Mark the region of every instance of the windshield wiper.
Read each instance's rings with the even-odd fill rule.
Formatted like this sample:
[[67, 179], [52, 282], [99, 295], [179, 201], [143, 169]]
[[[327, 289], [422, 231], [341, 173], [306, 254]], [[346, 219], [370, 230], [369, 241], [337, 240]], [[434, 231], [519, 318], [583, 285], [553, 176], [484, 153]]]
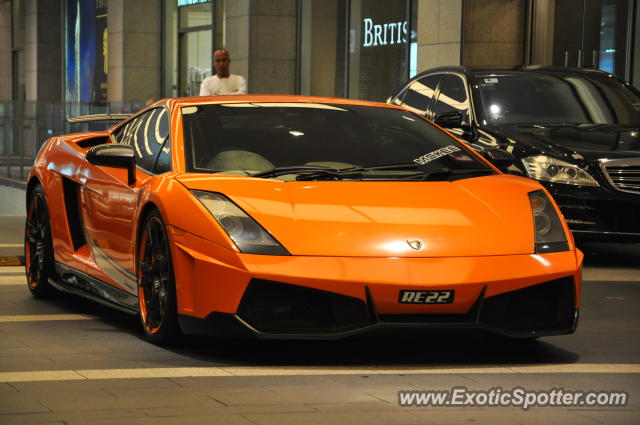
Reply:
[[336, 174], [340, 171], [334, 168], [321, 166], [303, 165], [301, 166], [297, 166], [277, 167], [267, 171], [259, 172], [254, 174], [250, 174], [251, 177], [259, 177], [264, 178], [275, 177], [288, 174], [313, 173], [328, 174], [332, 175]]
[[477, 175], [487, 175], [494, 174], [493, 170], [489, 168], [450, 169], [446, 168], [434, 170], [426, 170], [404, 176], [398, 176], [366, 174], [371, 171], [384, 170], [421, 170], [425, 166], [415, 163], [407, 163], [405, 164], [397, 164], [368, 167], [354, 167], [345, 169], [337, 170], [331, 173], [323, 172], [304, 174], [297, 176], [295, 180], [311, 180], [323, 178], [332, 178], [338, 180], [356, 175], [362, 179], [371, 180], [387, 180], [391, 177], [398, 180], [407, 180], [411, 179], [427, 181], [445, 179], [472, 174]]
[[355, 167], [340, 169], [324, 169], [316, 170], [319, 172], [314, 172], [297, 176], [295, 180], [313, 180], [327, 177], [339, 180], [347, 176], [351, 177], [355, 175], [361, 175], [366, 172], [378, 170], [393, 170], [412, 169], [416, 169], [423, 166], [416, 163], [404, 163], [402, 164], [395, 164], [366, 167]]
[[472, 174], [487, 175], [495, 173], [491, 168], [450, 169], [446, 168], [434, 170], [423, 170], [425, 166], [415, 163], [404, 163], [365, 167], [355, 167], [340, 169], [330, 167], [306, 165], [296, 166], [278, 167], [265, 171], [249, 175], [252, 177], [269, 178], [289, 174], [297, 174], [296, 181], [303, 181], [323, 179], [332, 179], [339, 180], [356, 177], [362, 178], [366, 175], [366, 180], [375, 180], [384, 177], [384, 180], [388, 180], [391, 176], [387, 175], [383, 176], [369, 173], [373, 171], [400, 170], [420, 170], [419, 172], [404, 176], [393, 176], [394, 179], [403, 180], [413, 179], [426, 181], [431, 180], [449, 179], [454, 177]]
[[451, 169], [445, 168], [441, 169], [433, 170], [421, 173], [418, 173], [407, 176], [400, 177], [399, 179], [414, 179], [423, 181], [444, 180], [450, 180], [457, 177], [461, 177], [469, 174], [476, 175], [489, 175], [494, 174], [494, 170], [487, 168]]

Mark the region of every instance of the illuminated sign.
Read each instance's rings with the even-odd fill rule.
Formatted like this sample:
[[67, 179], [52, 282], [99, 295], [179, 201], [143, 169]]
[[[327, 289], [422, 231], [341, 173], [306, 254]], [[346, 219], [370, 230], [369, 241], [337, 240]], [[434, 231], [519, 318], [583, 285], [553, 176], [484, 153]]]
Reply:
[[380, 24], [374, 24], [373, 20], [369, 18], [365, 18], [363, 21], [364, 37], [363, 47], [381, 46], [405, 43], [407, 42], [407, 21], [401, 22], [396, 22]]
[[178, 0], [178, 5], [179, 7], [193, 5], [203, 3], [207, 3], [211, 1], [209, 0]]

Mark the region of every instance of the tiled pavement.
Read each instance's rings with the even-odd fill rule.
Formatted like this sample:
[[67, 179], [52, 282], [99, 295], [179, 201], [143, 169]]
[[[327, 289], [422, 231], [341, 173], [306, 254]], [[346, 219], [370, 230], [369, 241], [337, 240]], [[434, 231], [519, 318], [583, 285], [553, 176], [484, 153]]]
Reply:
[[[238, 377], [84, 381], [78, 382], [30, 382], [6, 384], [0, 390], [0, 424], [56, 423], [81, 424], [175, 423], [180, 424], [369, 424], [500, 423], [635, 424], [640, 416], [640, 405], [636, 402], [625, 408], [604, 410], [545, 408], [534, 408], [528, 411], [512, 408], [398, 408], [396, 392], [401, 389], [448, 389], [454, 386], [464, 385], [472, 389], [486, 389], [499, 385], [509, 389], [511, 385], [524, 385], [532, 389], [547, 389], [560, 385], [570, 388], [594, 388], [593, 377], [586, 383], [570, 374], [504, 376], [500, 375], [447, 375], [437, 376], [420, 374], [408, 376], [387, 375], [329, 376], [316, 376], [302, 380], [298, 377]], [[640, 392], [637, 376], [621, 375], [596, 375], [597, 388], [624, 389], [637, 398]]]
[[[141, 339], [134, 319], [80, 299], [35, 300], [28, 295], [21, 268], [0, 268], [0, 378], [0, 401], [0, 424], [288, 424], [636, 424], [640, 423], [640, 343], [640, 291], [634, 283], [615, 282], [625, 268], [635, 277], [634, 268], [601, 264], [608, 282], [586, 284], [581, 326], [575, 335], [543, 339], [524, 344], [475, 338], [460, 340], [431, 335], [419, 340], [272, 343], [237, 342], [224, 340], [187, 339], [182, 346], [169, 349], [152, 346]], [[396, 395], [399, 390], [446, 389], [463, 385], [471, 389], [509, 388], [546, 389], [557, 387], [585, 390], [593, 389], [626, 390], [631, 396], [626, 408], [595, 409], [575, 408], [535, 408], [525, 411], [515, 408], [399, 408]], [[8, 379], [12, 372], [34, 372], [37, 378]], [[56, 380], [56, 374], [73, 373], [74, 379]], [[549, 369], [530, 369], [535, 366], [549, 365]], [[628, 373], [602, 373], [611, 369]]]

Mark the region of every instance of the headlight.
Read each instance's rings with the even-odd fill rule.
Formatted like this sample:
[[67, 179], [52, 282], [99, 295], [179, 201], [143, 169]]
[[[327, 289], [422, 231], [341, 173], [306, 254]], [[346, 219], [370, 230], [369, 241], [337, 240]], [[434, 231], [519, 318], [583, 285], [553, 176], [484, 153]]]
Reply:
[[567, 184], [589, 186], [599, 186], [598, 182], [588, 173], [578, 166], [560, 160], [541, 155], [530, 157], [522, 159], [525, 168], [529, 177], [538, 180]]
[[567, 251], [569, 248], [564, 228], [560, 219], [551, 201], [547, 196], [544, 191], [540, 190], [528, 193], [533, 217], [535, 238], [535, 253], [546, 253], [563, 251]]
[[289, 255], [289, 253], [267, 232], [253, 219], [235, 204], [223, 195], [217, 193], [195, 190], [190, 191], [197, 197], [223, 228], [236, 245], [240, 251], [244, 253], [268, 255]]

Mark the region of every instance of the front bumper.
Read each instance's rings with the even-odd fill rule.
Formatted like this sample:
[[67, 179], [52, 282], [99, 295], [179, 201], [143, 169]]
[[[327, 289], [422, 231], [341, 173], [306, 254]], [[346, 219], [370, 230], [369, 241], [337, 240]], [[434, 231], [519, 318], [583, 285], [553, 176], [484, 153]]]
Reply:
[[[452, 330], [457, 329], [483, 331], [515, 338], [526, 338], [573, 333], [577, 327], [578, 311], [574, 303], [574, 279], [570, 276], [485, 299], [485, 288], [467, 314], [455, 315], [412, 314], [382, 315], [377, 313], [375, 304], [367, 289], [367, 301], [337, 295], [295, 286], [257, 280], [251, 282], [237, 314], [213, 312], [203, 319], [185, 315], [178, 316], [184, 333], [193, 334], [268, 339], [334, 340], [360, 335], [396, 335], [398, 331]], [[266, 299], [258, 296], [266, 294]]]
[[559, 206], [568, 225], [577, 241], [582, 242], [640, 242], [640, 196], [621, 192], [600, 186], [592, 188], [540, 182], [548, 189]]
[[[539, 255], [433, 258], [392, 258], [265, 256], [235, 253], [187, 233], [172, 231], [174, 266], [181, 326], [186, 333], [250, 336], [262, 338], [313, 339], [336, 339], [358, 334], [399, 329], [463, 328], [484, 330], [514, 337], [527, 337], [570, 333], [575, 330], [581, 285], [582, 255], [579, 250]], [[452, 304], [400, 304], [398, 300], [400, 290], [455, 290], [455, 298]]]

